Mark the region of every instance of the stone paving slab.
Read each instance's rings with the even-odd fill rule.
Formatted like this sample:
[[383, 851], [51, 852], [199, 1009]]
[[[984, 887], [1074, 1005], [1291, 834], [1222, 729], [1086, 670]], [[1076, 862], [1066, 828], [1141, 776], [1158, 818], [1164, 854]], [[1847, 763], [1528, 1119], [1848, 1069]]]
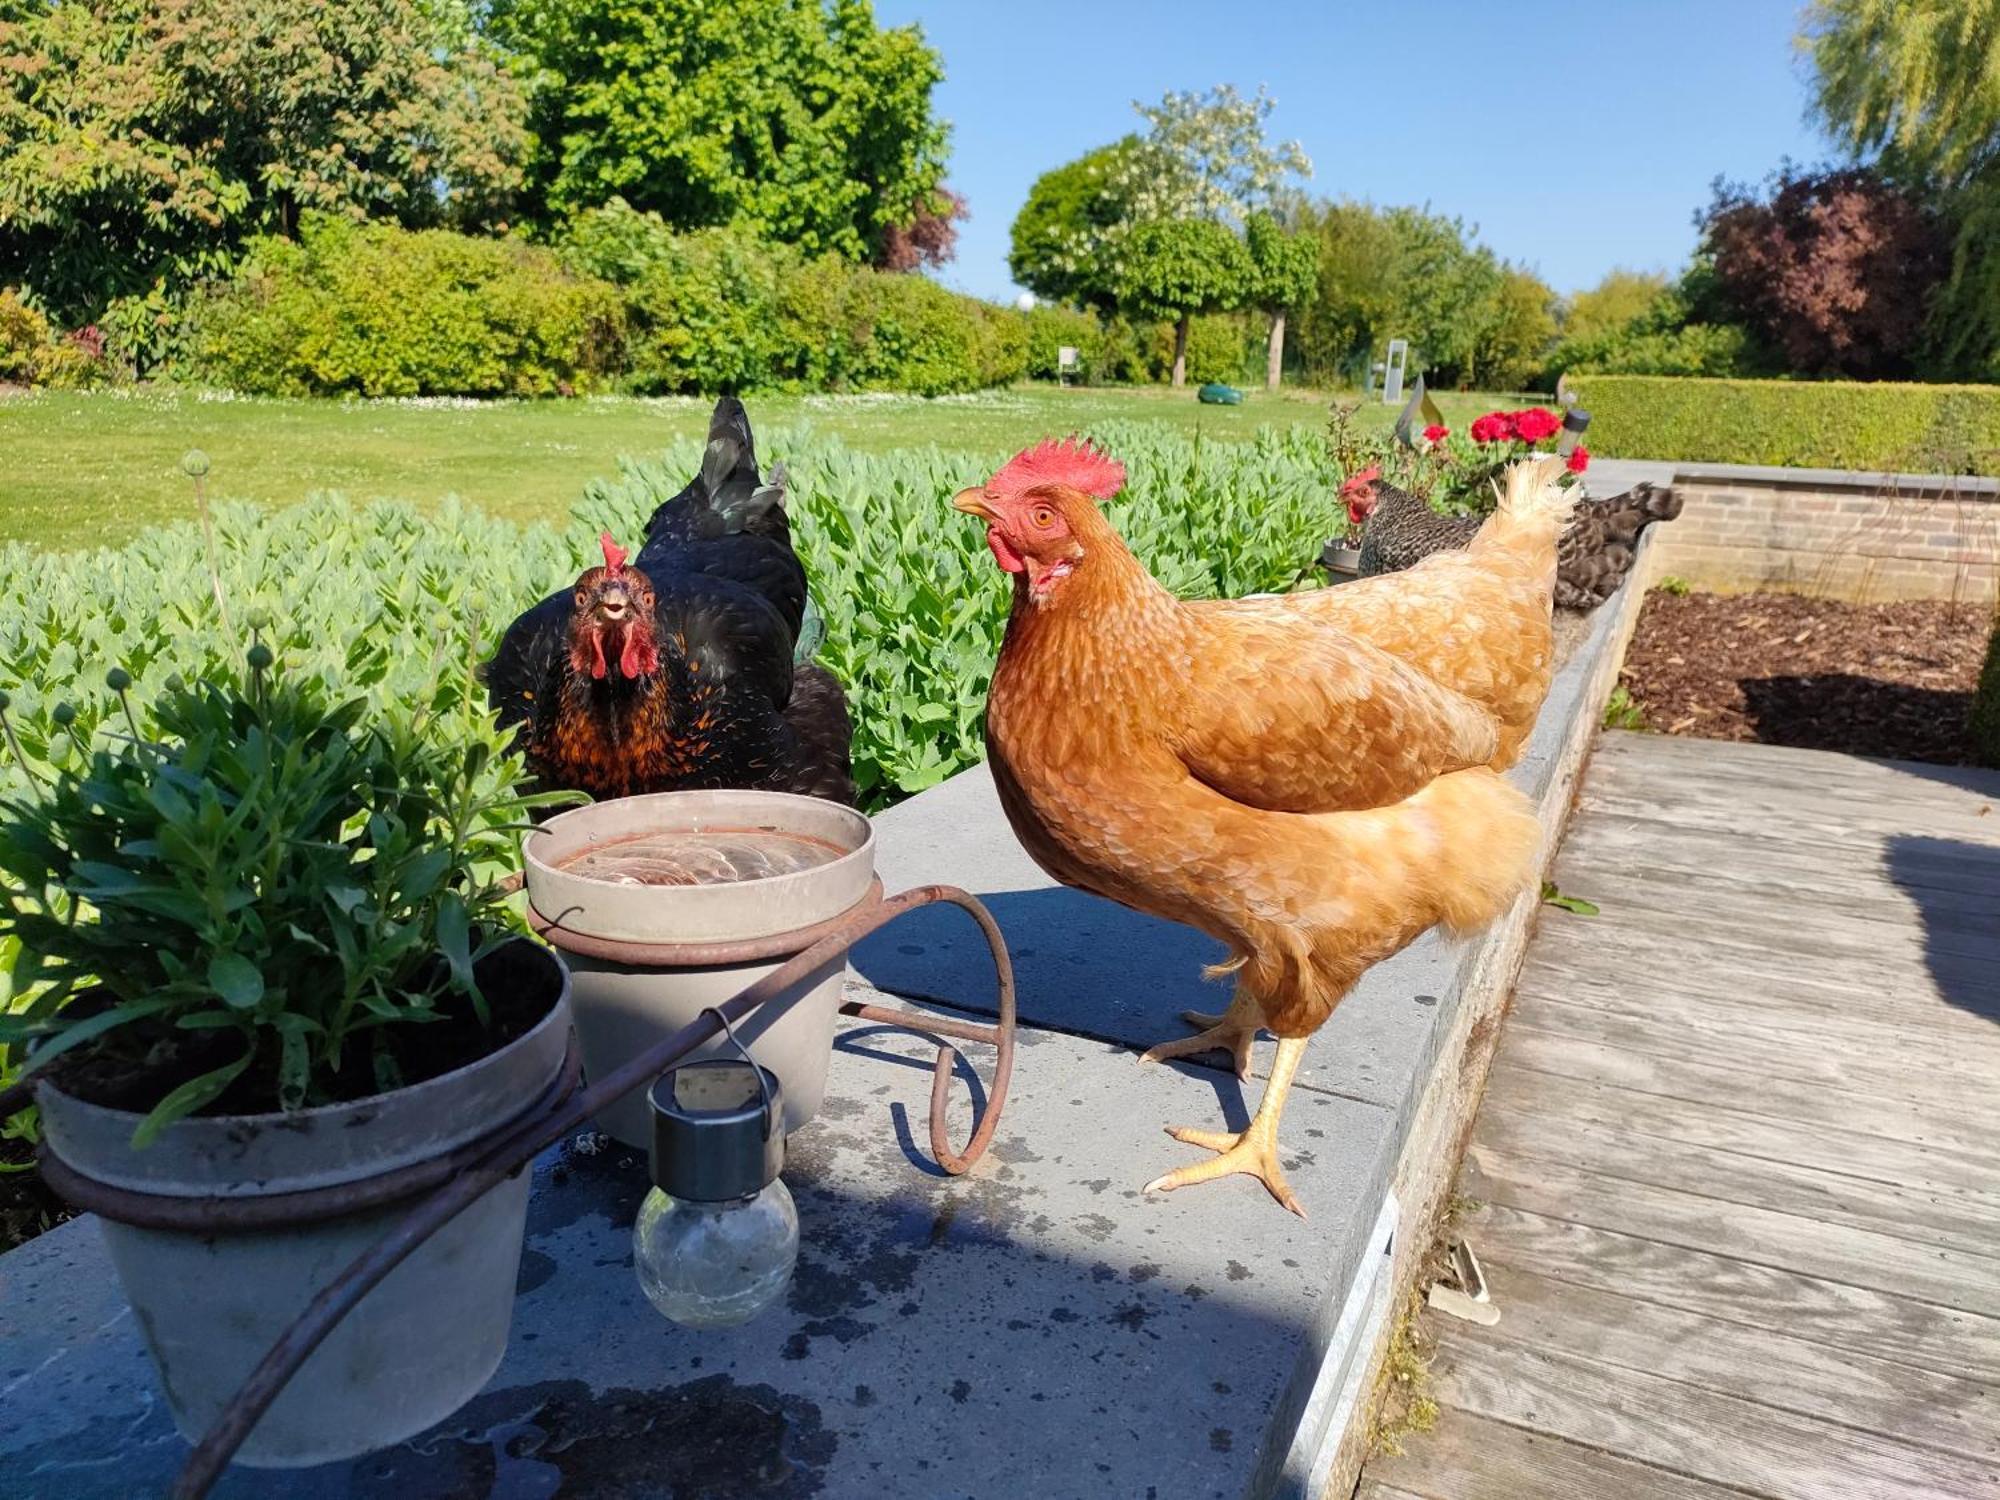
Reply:
[[[590, 1156], [567, 1144], [540, 1161], [509, 1356], [484, 1395], [431, 1433], [354, 1463], [286, 1473], [231, 1472], [216, 1495], [300, 1500], [579, 1496], [1090, 1497], [1239, 1497], [1259, 1462], [1281, 1461], [1394, 1163], [1388, 1112], [1331, 1094], [1300, 1092], [1287, 1114], [1287, 1168], [1311, 1217], [1294, 1219], [1245, 1178], [1146, 1199], [1142, 1182], [1197, 1154], [1161, 1133], [1167, 1123], [1240, 1124], [1248, 1111], [1234, 1080], [1211, 1070], [1138, 1069], [1127, 1050], [1048, 1032], [1026, 1031], [993, 1160], [969, 1179], [944, 1179], [908, 1146], [928, 1107], [929, 1048], [894, 1030], [848, 1023], [836, 1048], [826, 1115], [795, 1136], [787, 1176], [800, 1205], [803, 1254], [787, 1304], [736, 1331], [695, 1334], [665, 1323], [642, 1298], [631, 1269], [629, 1227], [645, 1185], [643, 1161], [615, 1146]], [[0, 1262], [0, 1491], [9, 1500], [119, 1500], [160, 1493], [184, 1459], [91, 1219], [45, 1235]]]

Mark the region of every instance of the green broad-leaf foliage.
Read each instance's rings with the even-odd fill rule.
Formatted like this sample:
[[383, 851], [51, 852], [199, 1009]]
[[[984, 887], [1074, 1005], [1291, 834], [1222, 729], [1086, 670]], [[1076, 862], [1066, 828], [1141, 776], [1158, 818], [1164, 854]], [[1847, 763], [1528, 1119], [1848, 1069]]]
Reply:
[[932, 115], [931, 91], [943, 75], [942, 61], [914, 26], [880, 29], [866, 0], [497, 0], [489, 29], [511, 50], [532, 92], [531, 123], [538, 141], [530, 173], [552, 223], [619, 197], [682, 230], [735, 225], [774, 241], [863, 263], [877, 260], [889, 229], [908, 225], [939, 194], [948, 129]]
[[1207, 219], [1159, 219], [1136, 225], [1124, 240], [1119, 305], [1146, 316], [1172, 319], [1239, 306], [1254, 286], [1254, 272], [1242, 240], [1225, 225]]
[[523, 767], [497, 750], [490, 720], [462, 682], [450, 702], [378, 701], [327, 672], [211, 666], [196, 683], [176, 682], [153, 698], [139, 734], [108, 728], [91, 742], [69, 725], [69, 746], [42, 784], [0, 798], [0, 939], [17, 945], [12, 973], [18, 1004], [0, 1019], [0, 1041], [31, 1070], [89, 1048], [93, 1065], [183, 1075], [147, 1113], [134, 1144], [250, 1081], [243, 1108], [302, 1108], [365, 1092], [398, 1074], [396, 1043], [409, 1027], [445, 1020], [455, 997], [483, 1024], [490, 1015], [472, 964], [514, 929], [495, 875], [510, 863], [530, 809], [547, 798], [525, 793]]
[[224, 273], [243, 239], [257, 233], [290, 233], [301, 212], [314, 209], [416, 225], [491, 223], [519, 185], [527, 146], [524, 93], [474, 27], [474, 8], [460, 0], [196, 0], [10, 0], [0, 10], [0, 283], [26, 282], [67, 326], [100, 317], [111, 299], [176, 293], [201, 278]]

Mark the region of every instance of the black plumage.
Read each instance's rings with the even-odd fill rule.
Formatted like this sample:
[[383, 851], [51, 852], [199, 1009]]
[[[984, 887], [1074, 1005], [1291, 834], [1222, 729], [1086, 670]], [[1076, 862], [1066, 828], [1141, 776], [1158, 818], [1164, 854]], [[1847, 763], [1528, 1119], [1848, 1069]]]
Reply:
[[606, 562], [527, 611], [510, 627], [485, 672], [491, 700], [542, 782], [603, 798], [677, 789], [738, 788], [789, 791], [851, 803], [856, 795], [850, 772], [851, 723], [842, 687], [825, 669], [796, 659], [809, 609], [805, 571], [791, 545], [782, 465], [760, 476], [746, 413], [734, 396], [718, 401], [700, 473], [650, 517], [638, 556], [628, 562], [607, 536]]

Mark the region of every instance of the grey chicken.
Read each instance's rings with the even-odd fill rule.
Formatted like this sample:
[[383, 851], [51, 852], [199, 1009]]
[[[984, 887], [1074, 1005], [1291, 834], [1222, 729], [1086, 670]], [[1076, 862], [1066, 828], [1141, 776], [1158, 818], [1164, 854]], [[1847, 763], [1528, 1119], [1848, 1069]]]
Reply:
[[[1644, 482], [1619, 496], [1581, 500], [1558, 543], [1556, 606], [1575, 611], [1591, 610], [1615, 592], [1631, 567], [1640, 535], [1652, 523], [1678, 517], [1683, 501], [1672, 491]], [[1420, 498], [1382, 480], [1373, 467], [1350, 478], [1340, 489], [1352, 523], [1361, 528], [1358, 570], [1363, 577], [1404, 570], [1433, 553], [1466, 547], [1484, 522], [1482, 517], [1441, 515]]]

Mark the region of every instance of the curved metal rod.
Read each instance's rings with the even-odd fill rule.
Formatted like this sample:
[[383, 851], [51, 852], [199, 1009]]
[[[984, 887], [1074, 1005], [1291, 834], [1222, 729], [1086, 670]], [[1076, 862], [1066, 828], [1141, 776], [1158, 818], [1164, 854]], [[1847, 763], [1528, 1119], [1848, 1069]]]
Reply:
[[971, 912], [986, 930], [1002, 972], [1004, 990], [1011, 995], [1012, 973], [997, 926], [976, 898], [953, 888], [923, 885], [856, 912], [850, 920], [728, 1000], [626, 1062], [542, 1117], [499, 1139], [486, 1157], [415, 1205], [399, 1223], [323, 1288], [259, 1362], [224, 1412], [196, 1446], [170, 1492], [170, 1500], [201, 1500], [292, 1376], [340, 1320], [429, 1237], [540, 1152], [719, 1033], [718, 1014], [734, 1022], [774, 998], [863, 937], [911, 909], [946, 900]]
[[1010, 1084], [1016, 1037], [1016, 996], [1010, 956], [996, 922], [980, 901], [962, 892], [941, 888], [937, 899], [961, 907], [976, 921], [987, 941], [997, 975], [999, 1020], [994, 1026], [933, 1018], [913, 1010], [852, 1003], [842, 1006], [842, 1012], [877, 1022], [992, 1045], [998, 1051], [985, 1109], [976, 1116], [972, 1133], [963, 1155], [952, 1151], [946, 1119], [952, 1073], [952, 1048], [940, 1043], [934, 1064], [929, 1121], [932, 1154], [947, 1175], [963, 1175], [984, 1155], [998, 1126]]
[[611, 962], [646, 968], [721, 967], [790, 956], [831, 933], [845, 930], [859, 908], [878, 904], [883, 898], [883, 883], [876, 877], [860, 901], [838, 915], [806, 927], [756, 938], [696, 943], [645, 942], [605, 938], [574, 931], [564, 925], [560, 917], [549, 917], [529, 903], [526, 912], [531, 929], [557, 949]]

